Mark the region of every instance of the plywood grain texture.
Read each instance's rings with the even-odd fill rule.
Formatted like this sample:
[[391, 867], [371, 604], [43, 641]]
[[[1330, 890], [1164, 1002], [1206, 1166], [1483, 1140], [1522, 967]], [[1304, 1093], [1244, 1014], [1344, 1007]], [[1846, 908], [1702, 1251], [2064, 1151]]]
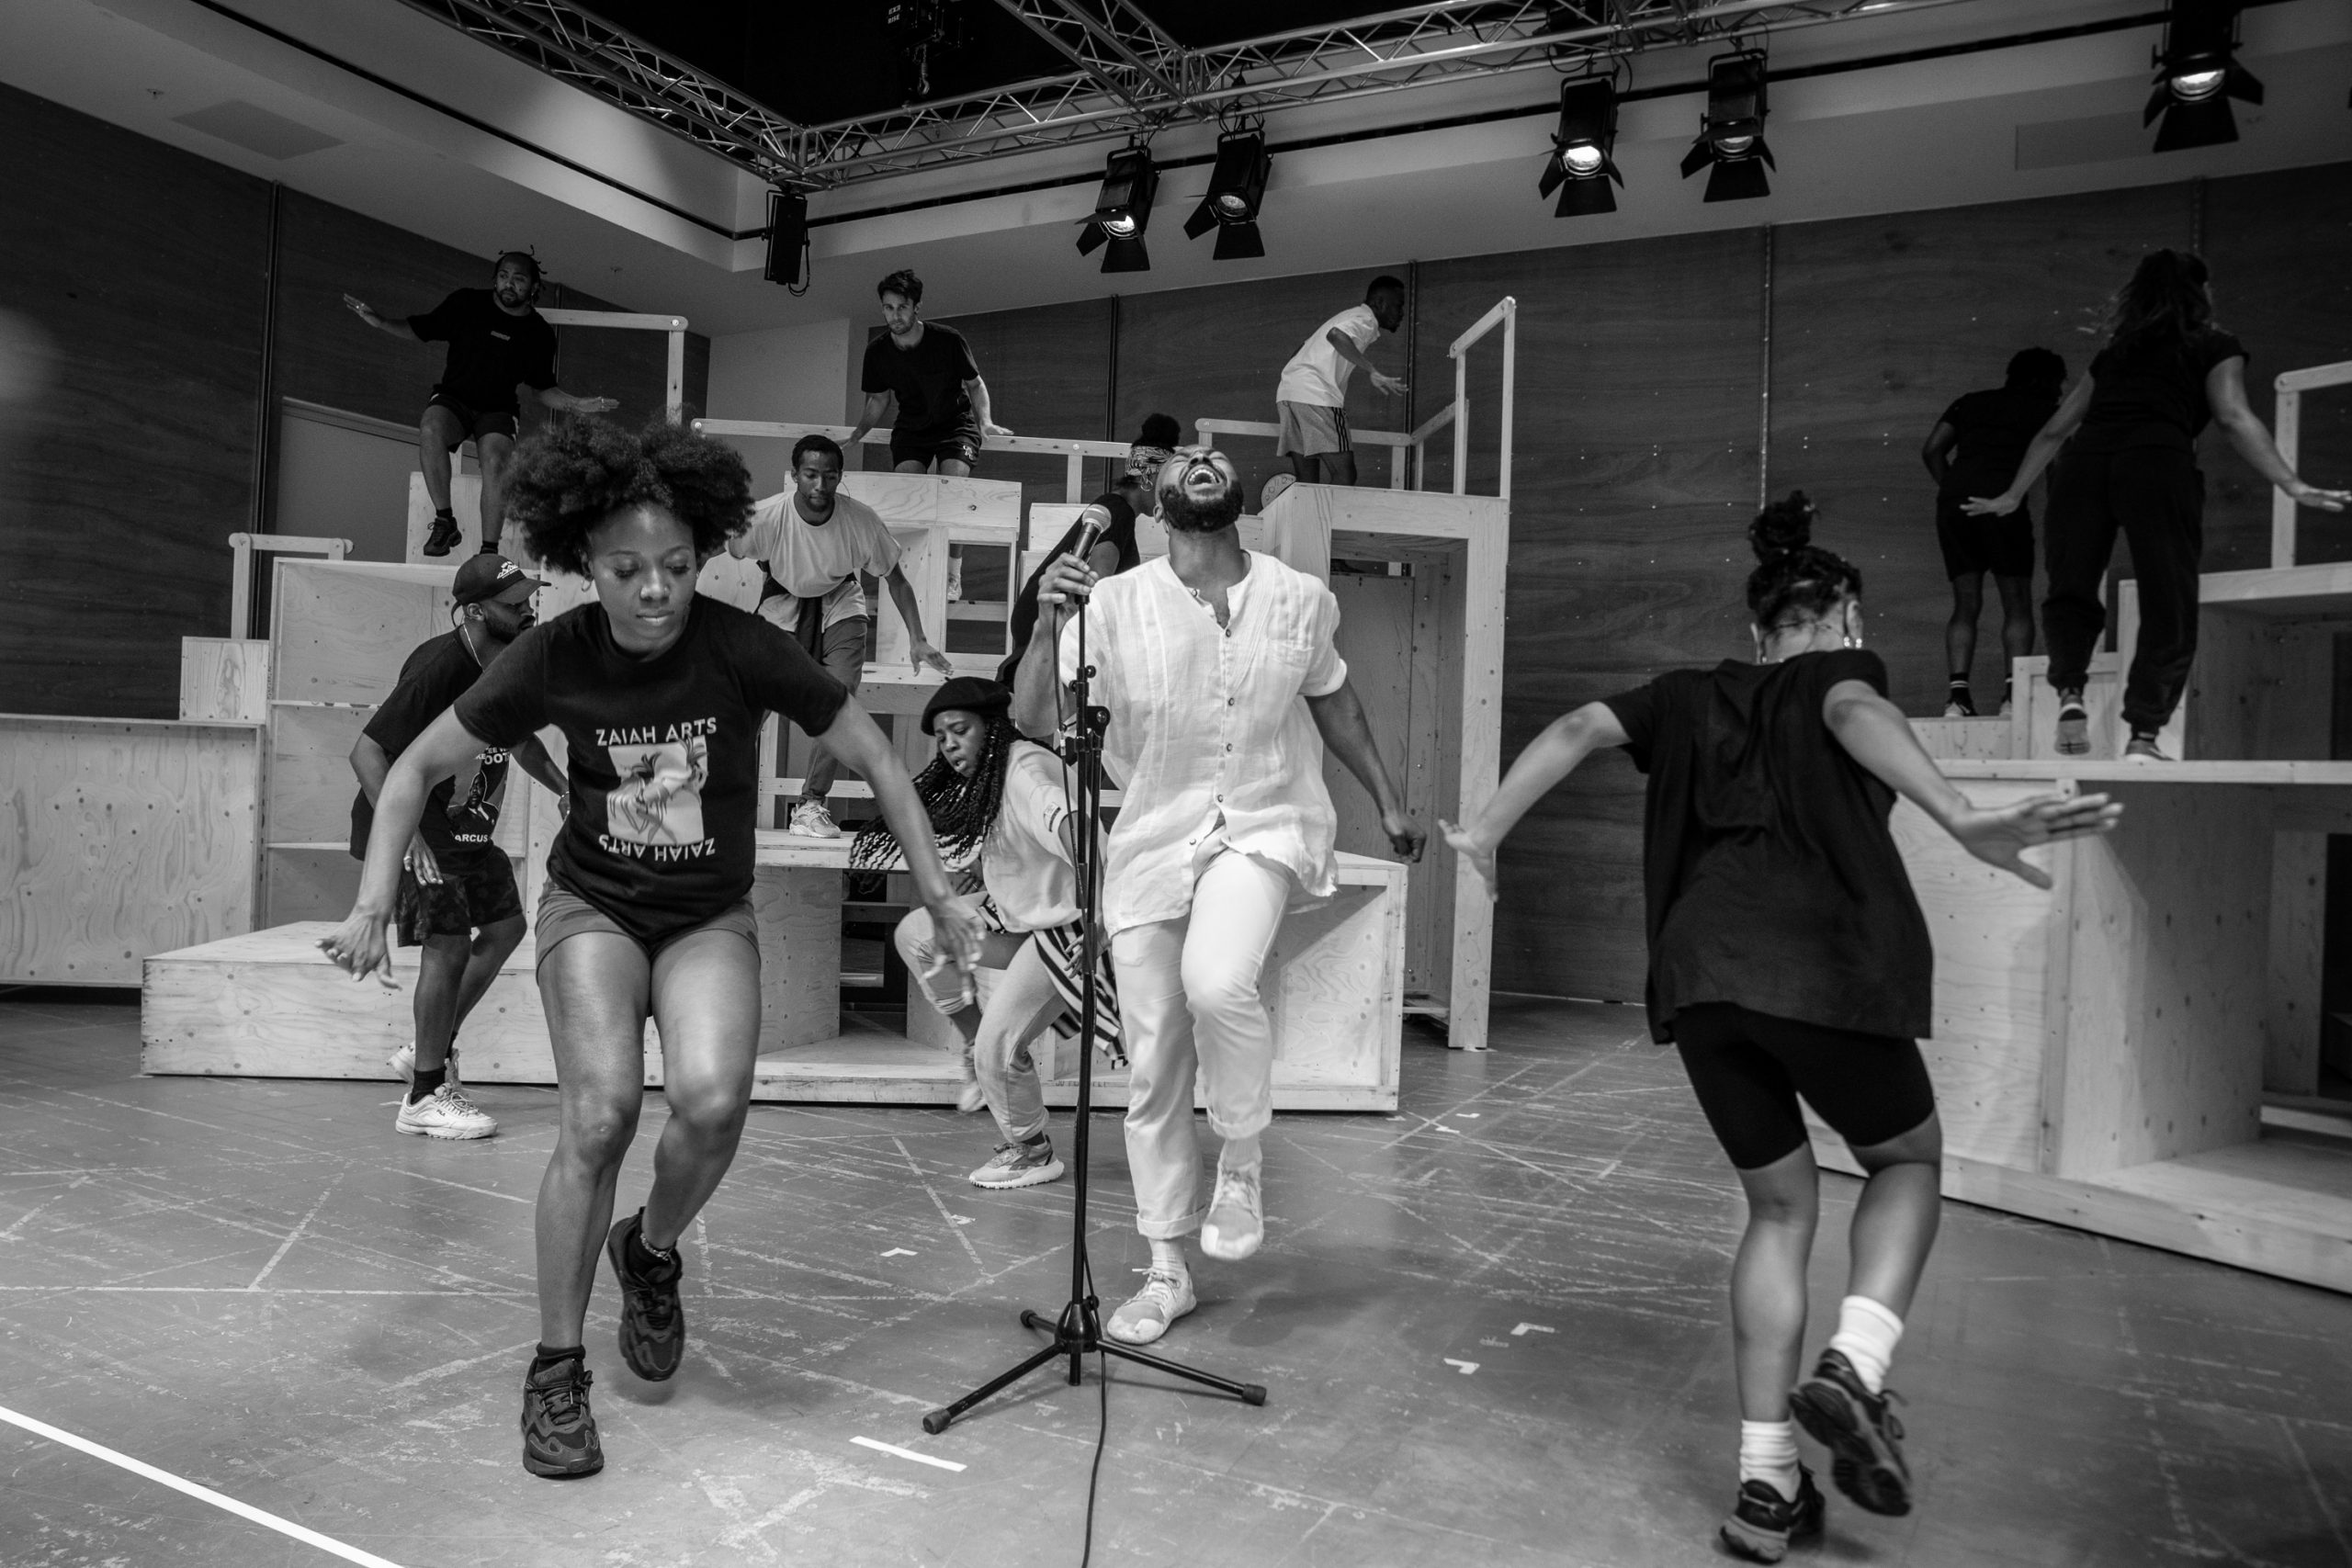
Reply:
[[130, 986], [150, 953], [243, 932], [253, 921], [262, 731], [252, 726], [0, 716], [0, 983]]
[[245, 723], [265, 723], [267, 717], [269, 647], [267, 640], [191, 637], [183, 638], [179, 712], [180, 720], [223, 720]]
[[49, 384], [32, 402], [32, 425], [10, 441], [0, 475], [0, 552], [20, 564], [54, 555], [61, 541], [72, 541], [73, 570], [13, 570], [10, 614], [0, 622], [0, 710], [170, 718], [175, 713], [182, 636], [220, 634], [230, 606], [227, 534], [245, 527], [260, 400], [269, 189], [261, 181], [0, 85], [0, 141], [9, 148], [6, 204], [12, 243], [0, 247], [0, 304], [25, 315], [53, 342]]

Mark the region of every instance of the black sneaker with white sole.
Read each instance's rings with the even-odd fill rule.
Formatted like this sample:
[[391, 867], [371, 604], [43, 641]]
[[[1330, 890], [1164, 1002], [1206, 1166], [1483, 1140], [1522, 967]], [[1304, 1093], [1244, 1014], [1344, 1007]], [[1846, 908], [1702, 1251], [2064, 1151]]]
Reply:
[[624, 1298], [618, 1334], [619, 1348], [628, 1367], [646, 1381], [665, 1381], [675, 1373], [682, 1359], [686, 1336], [679, 1289], [684, 1261], [673, 1253], [667, 1267], [641, 1273], [630, 1268], [629, 1245], [641, 1232], [642, 1211], [616, 1224], [608, 1235], [607, 1253]]
[[430, 557], [443, 557], [449, 553], [452, 547], [462, 541], [462, 531], [452, 516], [436, 515], [430, 525], [427, 536], [422, 546], [422, 554]]
[[1792, 1541], [1818, 1536], [1824, 1528], [1826, 1503], [1809, 1470], [1799, 1466], [1799, 1490], [1794, 1499], [1785, 1498], [1768, 1482], [1751, 1479], [1741, 1485], [1733, 1513], [1720, 1528], [1720, 1540], [1734, 1555], [1750, 1561], [1774, 1564], [1781, 1561]]
[[1825, 1350], [1815, 1372], [1792, 1395], [1792, 1415], [1805, 1431], [1832, 1452], [1832, 1478], [1838, 1490], [1867, 1512], [1899, 1517], [1909, 1512], [1911, 1478], [1901, 1448], [1905, 1429], [1889, 1404], [1899, 1396], [1888, 1389], [1872, 1395], [1842, 1352]]
[[2060, 704], [2056, 719], [2054, 743], [2057, 753], [2071, 756], [2086, 755], [2091, 750], [2087, 710], [2079, 692], [2060, 694]]
[[525, 1469], [542, 1478], [567, 1479], [593, 1475], [603, 1468], [604, 1459], [587, 1393], [593, 1380], [582, 1356], [569, 1356], [526, 1375], [521, 1420]]

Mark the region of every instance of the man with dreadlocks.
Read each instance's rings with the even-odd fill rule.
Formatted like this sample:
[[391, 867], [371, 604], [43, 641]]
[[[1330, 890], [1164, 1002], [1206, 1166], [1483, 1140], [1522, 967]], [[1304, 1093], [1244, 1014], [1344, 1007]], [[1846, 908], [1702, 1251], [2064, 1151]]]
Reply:
[[[921, 727], [937, 739], [939, 757], [914, 781], [944, 858], [954, 864], [977, 857], [985, 894], [967, 896], [986, 931], [977, 964], [1002, 972], [983, 1005], [951, 961], [927, 908], [912, 908], [896, 929], [895, 941], [911, 976], [962, 1035], [965, 1077], [989, 1111], [1002, 1137], [991, 1158], [969, 1174], [972, 1185], [999, 1190], [1050, 1183], [1065, 1172], [1046, 1132], [1047, 1117], [1029, 1043], [1066, 1013], [1074, 1022], [1080, 1012], [1079, 972], [1083, 960], [1069, 802], [1053, 753], [1016, 735], [1009, 717], [1012, 692], [996, 681], [961, 675], [944, 683], [927, 704]], [[899, 845], [887, 822], [864, 829], [852, 846], [852, 867], [876, 870], [896, 863]], [[1116, 998], [1105, 965], [1098, 970], [1097, 1039], [1119, 1062]]]

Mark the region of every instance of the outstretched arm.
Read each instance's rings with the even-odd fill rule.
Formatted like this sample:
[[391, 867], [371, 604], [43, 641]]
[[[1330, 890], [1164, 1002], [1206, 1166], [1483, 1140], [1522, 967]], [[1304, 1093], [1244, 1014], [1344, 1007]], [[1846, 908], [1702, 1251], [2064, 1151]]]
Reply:
[[930, 912], [942, 942], [963, 971], [971, 970], [982, 936], [976, 916], [956, 900], [954, 889], [937, 850], [932, 821], [890, 741], [854, 698], [844, 703], [830, 727], [819, 737], [836, 758], [865, 781], [898, 841], [919, 897]]
[[1367, 373], [1375, 390], [1391, 395], [1402, 395], [1408, 388], [1403, 378], [1388, 376], [1379, 370], [1348, 333], [1337, 327], [1327, 332], [1327, 340], [1341, 357]]
[[1350, 682], [1344, 681], [1332, 693], [1306, 698], [1308, 709], [1328, 749], [1340, 759], [1371, 795], [1393, 850], [1409, 861], [1419, 861], [1426, 840], [1425, 831], [1408, 814], [1378, 751], [1359, 697]]
[[[444, 711], [391, 764], [375, 798], [376, 810], [358, 894], [351, 916], [319, 945], [330, 958], [357, 979], [379, 972], [386, 987], [393, 984], [387, 934], [403, 859], [414, 840], [430, 790], [440, 779], [451, 776], [484, 749], [484, 743], [465, 728], [452, 710]], [[355, 749], [355, 769], [361, 761]]]
[[989, 393], [984, 378], [977, 375], [962, 383], [978, 425], [985, 436], [1012, 436], [1014, 432], [995, 423], [992, 418]]
[[2216, 421], [2222, 426], [2238, 453], [2272, 485], [2301, 504], [2328, 511], [2343, 511], [2352, 492], [2320, 489], [2302, 480], [2280, 453], [2269, 430], [2246, 401], [2243, 380], [2244, 358], [2235, 355], [2216, 365], [2207, 376], [2207, 395]]
[[867, 435], [881, 421], [888, 410], [889, 395], [887, 391], [866, 394], [863, 412], [859, 422], [844, 444], [845, 450], [854, 452]]
[[2036, 434], [2008, 487], [1996, 498], [1972, 498], [1962, 502], [1962, 510], [1973, 515], [2007, 515], [2015, 512], [2030, 488], [2081, 423], [2094, 391], [2094, 379], [2087, 372], [2075, 382], [2041, 430]]
[[1947, 780], [1919, 742], [1903, 713], [1864, 681], [1838, 681], [1825, 696], [1823, 717], [1833, 737], [1858, 763], [1927, 814], [1971, 854], [2041, 889], [2052, 886], [2048, 873], [2020, 859], [2025, 849], [2063, 839], [2113, 830], [2123, 810], [2105, 795], [2035, 796], [1999, 809], [1977, 808]]
[[1604, 704], [1594, 701], [1555, 719], [1516, 758], [1493, 796], [1461, 824], [1439, 823], [1447, 842], [1478, 872], [1491, 897], [1498, 892], [1497, 849], [1528, 810], [1596, 750], [1624, 745], [1629, 738], [1615, 713]]
[[582, 413], [599, 413], [611, 412], [619, 406], [618, 400], [608, 397], [594, 397], [576, 395], [553, 386], [535, 390], [537, 399], [545, 407], [564, 412]]
[[884, 579], [884, 584], [908, 629], [910, 663], [918, 674], [927, 665], [943, 675], [953, 676], [955, 668], [951, 660], [927, 639], [915, 594], [901, 568], [894, 565]]
[[543, 742], [535, 735], [512, 750], [510, 754], [526, 774], [555, 794], [560, 802], [568, 797], [568, 778], [554, 763]]
[[346, 293], [342, 296], [343, 303], [370, 328], [396, 336], [412, 343], [419, 342], [406, 320], [388, 320], [380, 315], [366, 303], [351, 294]]

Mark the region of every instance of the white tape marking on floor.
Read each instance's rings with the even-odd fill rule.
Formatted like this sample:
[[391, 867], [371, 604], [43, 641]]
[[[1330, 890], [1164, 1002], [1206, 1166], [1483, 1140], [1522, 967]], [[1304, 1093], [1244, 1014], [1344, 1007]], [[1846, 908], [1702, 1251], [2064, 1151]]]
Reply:
[[1474, 1361], [1443, 1357], [1445, 1364], [1456, 1368], [1462, 1375], [1470, 1375], [1475, 1373], [1480, 1363]]
[[914, 1250], [901, 1247], [895, 1247], [879, 1255], [884, 1258], [898, 1257], [913, 1257], [918, 1255]]
[[5, 1407], [0, 1407], [0, 1418], [36, 1435], [80, 1451], [366, 1568], [401, 1568], [390, 1561], [345, 1544], [160, 1469]]
[[967, 1468], [965, 1464], [924, 1454], [858, 1435], [851, 1439], [853, 1443], [913, 1461], [952, 1472], [961, 1472]]
[[1552, 1326], [1531, 1323], [1522, 1322], [1516, 1325], [1510, 1332], [1513, 1337], [1523, 1337], [1531, 1332], [1545, 1334], [1551, 1334], [1556, 1331]]

